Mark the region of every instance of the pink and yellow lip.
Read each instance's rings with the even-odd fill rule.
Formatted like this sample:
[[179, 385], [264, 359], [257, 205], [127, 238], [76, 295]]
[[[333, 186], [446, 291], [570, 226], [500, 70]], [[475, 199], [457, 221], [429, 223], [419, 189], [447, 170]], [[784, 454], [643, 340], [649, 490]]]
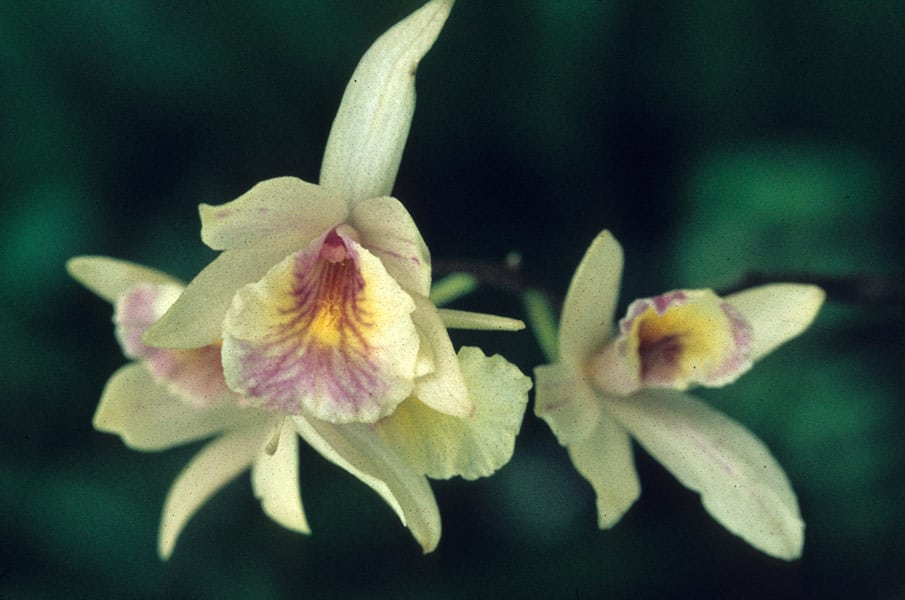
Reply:
[[419, 339], [410, 315], [415, 304], [386, 271], [380, 260], [359, 244], [355, 230], [345, 225], [331, 230], [271, 269], [262, 280], [239, 290], [226, 317], [224, 328], [223, 364], [230, 387], [263, 408], [287, 414], [304, 414], [332, 422], [373, 422], [390, 413], [412, 390]]
[[637, 300], [629, 306], [626, 317], [619, 321], [619, 336], [600, 352], [593, 362], [592, 370], [600, 388], [624, 395], [643, 387], [657, 387], [684, 390], [693, 385], [716, 387], [732, 382], [751, 367], [752, 327], [735, 309], [710, 290], [678, 290], [651, 298]]

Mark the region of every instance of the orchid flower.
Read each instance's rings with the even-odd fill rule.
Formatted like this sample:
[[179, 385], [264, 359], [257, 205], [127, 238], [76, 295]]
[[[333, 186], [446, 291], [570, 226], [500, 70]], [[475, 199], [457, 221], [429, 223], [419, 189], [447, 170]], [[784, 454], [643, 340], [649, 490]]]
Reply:
[[[278, 430], [264, 446], [265, 454], [282, 452], [290, 427], [324, 456], [379, 492], [427, 553], [435, 548], [440, 536], [439, 510], [426, 478], [487, 476], [510, 460], [531, 382], [512, 364], [497, 356], [488, 358], [479, 349], [463, 347], [457, 355], [450, 340], [447, 327], [516, 330], [525, 327], [519, 320], [438, 308], [430, 301], [431, 269], [429, 251], [405, 207], [390, 195], [414, 109], [414, 73], [421, 58], [431, 48], [451, 9], [453, 0], [432, 0], [384, 34], [365, 54], [349, 81], [324, 152], [319, 185], [291, 177], [263, 181], [237, 199], [221, 206], [200, 205], [203, 242], [222, 253], [178, 293], [171, 288], [159, 292], [154, 307], [167, 306], [127, 335], [141, 350], [142, 372], [159, 377], [153, 382], [174, 393], [200, 378], [201, 369], [244, 411], [243, 427], [261, 421], [260, 431]], [[170, 493], [180, 527], [190, 515], [185, 504], [198, 505], [243, 468], [235, 453], [223, 459], [226, 434], [192, 462]], [[219, 366], [168, 367], [174, 356], [219, 357]], [[141, 387], [151, 385], [148, 375], [120, 405], [141, 402]], [[283, 468], [280, 486], [297, 486], [295, 468]], [[243, 439], [257, 452], [262, 439], [251, 434]], [[131, 442], [119, 424], [107, 428]], [[74, 274], [95, 290], [102, 284]], [[129, 288], [116, 288], [130, 302]], [[156, 433], [171, 442], [172, 432]]]
[[136, 361], [118, 370], [107, 382], [93, 421], [97, 430], [118, 434], [130, 449], [155, 452], [216, 435], [183, 471], [169, 491], [162, 515], [157, 551], [163, 560], [170, 556], [181, 530], [194, 513], [220, 488], [251, 466], [254, 494], [261, 499], [264, 512], [283, 527], [303, 533], [310, 532], [299, 493], [297, 439], [295, 428], [270, 412], [248, 406], [242, 398], [227, 388], [220, 364], [220, 350], [216, 344], [189, 350], [158, 349], [145, 345], [140, 338], [147, 326], [157, 321], [182, 292], [185, 285], [163, 273], [123, 261], [102, 257], [77, 257], [66, 263], [72, 277], [114, 305], [115, 332], [125, 355]]
[[758, 360], [809, 327], [824, 300], [824, 292], [812, 285], [786, 284], [764, 285], [721, 298], [710, 290], [680, 290], [630, 303], [626, 316], [613, 326], [623, 261], [622, 248], [607, 230], [594, 240], [573, 277], [562, 311], [556, 363], [536, 368], [536, 414], [547, 422], [581, 475], [589, 481], [596, 493], [599, 527], [613, 527], [641, 494], [631, 448], [632, 437], [689, 489], [700, 493], [705, 509], [728, 530], [769, 555], [788, 560], [801, 556], [804, 526], [795, 495], [783, 470], [761, 441], [741, 425], [685, 392], [695, 386], [720, 387], [735, 381]]

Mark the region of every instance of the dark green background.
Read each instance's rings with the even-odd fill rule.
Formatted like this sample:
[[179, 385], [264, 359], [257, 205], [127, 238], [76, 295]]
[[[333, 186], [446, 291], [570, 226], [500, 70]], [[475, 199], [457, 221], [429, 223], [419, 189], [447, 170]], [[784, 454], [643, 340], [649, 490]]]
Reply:
[[[141, 262], [188, 279], [214, 256], [198, 239], [197, 202], [227, 202], [264, 178], [292, 174], [315, 182], [327, 133], [347, 79], [364, 50], [379, 34], [421, 3], [412, 0], [319, 2], [12, 1], [0, 3], [0, 317], [3, 413], [0, 434], [0, 597], [448, 597], [883, 596], [903, 594], [903, 383], [905, 320], [901, 299], [886, 305], [831, 300], [811, 329], [729, 388], [700, 394], [753, 429], [773, 450], [797, 491], [808, 529], [803, 559], [787, 564], [761, 555], [717, 526], [688, 491], [639, 450], [643, 497], [613, 531], [597, 531], [592, 491], [576, 473], [546, 426], [529, 413], [512, 462], [490, 480], [435, 482], [445, 530], [439, 549], [425, 558], [390, 510], [364, 485], [303, 447], [301, 485], [313, 536], [285, 532], [262, 515], [244, 475], [215, 497], [187, 527], [172, 559], [163, 565], [154, 554], [159, 513], [168, 485], [200, 445], [154, 454], [132, 453], [116, 437], [92, 431], [91, 418], [104, 381], [124, 361], [112, 336], [109, 307], [64, 276], [63, 261], [75, 254], [104, 254]], [[610, 228], [625, 246], [627, 262], [623, 302], [677, 287], [727, 287], [749, 270], [846, 277], [877, 273], [902, 286], [905, 24], [901, 2], [741, 2], [461, 1], [419, 71], [419, 103], [395, 192], [414, 214], [436, 260], [501, 261], [511, 250], [521, 252], [524, 280], [561, 295], [586, 246], [600, 228]], [[530, 333], [492, 335], [456, 334], [453, 341], [505, 353], [527, 372], [543, 359]], [[460, 306], [522, 316], [518, 297], [487, 286]]]

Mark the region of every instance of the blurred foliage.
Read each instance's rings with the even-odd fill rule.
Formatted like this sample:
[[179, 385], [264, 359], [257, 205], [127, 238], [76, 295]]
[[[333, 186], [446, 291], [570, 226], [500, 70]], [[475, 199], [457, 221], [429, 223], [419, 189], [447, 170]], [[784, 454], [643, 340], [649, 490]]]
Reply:
[[[759, 555], [716, 525], [693, 496], [638, 450], [644, 495], [615, 530], [597, 531], [593, 497], [545, 426], [528, 413], [513, 462], [490, 480], [435, 482], [446, 530], [438, 552], [425, 557], [375, 494], [304, 447], [301, 484], [314, 535], [306, 537], [283, 531], [263, 516], [244, 476], [215, 497], [189, 525], [169, 564], [155, 558], [157, 517], [168, 485], [196, 448], [139, 454], [91, 428], [91, 415], [105, 380], [123, 361], [111, 334], [109, 307], [64, 277], [63, 260], [75, 254], [104, 254], [141, 262], [188, 279], [213, 256], [198, 240], [197, 202], [227, 202], [264, 178], [292, 174], [314, 182], [327, 132], [347, 79], [361, 54], [382, 31], [420, 4], [419, 0], [216, 3], [9, 0], [0, 4], [0, 321], [5, 408], [0, 432], [0, 597], [511, 597], [810, 596], [877, 597], [905, 593], [902, 544], [905, 307], [829, 304], [812, 329], [730, 388], [701, 395], [761, 435], [788, 471], [808, 525], [804, 558], [788, 565]], [[902, 282], [905, 61], [904, 12], [900, 2], [613, 2], [605, 0], [458, 2], [442, 36], [419, 70], [419, 103], [395, 192], [410, 207], [436, 259], [497, 261], [518, 250], [525, 279], [560, 296], [589, 241], [606, 226], [627, 250], [624, 301], [676, 287], [725, 287], [750, 270], [845, 276], [874, 273]], [[506, 354], [527, 372], [544, 359], [530, 334], [456, 333], [455, 340]], [[516, 295], [484, 286], [455, 306], [522, 316]]]

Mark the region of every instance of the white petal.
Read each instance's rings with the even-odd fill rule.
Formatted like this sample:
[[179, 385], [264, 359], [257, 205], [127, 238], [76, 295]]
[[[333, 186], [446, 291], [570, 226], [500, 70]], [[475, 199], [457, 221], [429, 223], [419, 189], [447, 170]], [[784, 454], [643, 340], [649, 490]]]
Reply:
[[318, 186], [293, 177], [281, 177], [260, 182], [240, 197], [230, 202], [216, 206], [201, 204], [199, 208], [202, 225], [201, 236], [205, 244], [217, 250], [266, 245], [301, 248], [313, 239], [344, 221], [347, 215], [347, 205], [342, 199]]
[[222, 337], [223, 319], [237, 290], [244, 285], [259, 280], [275, 264], [291, 253], [291, 248], [275, 246], [265, 246], [260, 248], [228, 250], [224, 252], [197, 275], [188, 286], [183, 294], [163, 317], [146, 331], [143, 337], [144, 342], [152, 346], [170, 348], [193, 348], [217, 343]]
[[151, 451], [161, 450], [205, 438], [231, 427], [246, 423], [265, 422], [270, 416], [253, 409], [243, 409], [227, 403], [208, 408], [196, 408], [182, 401], [166, 390], [162, 385], [155, 382], [145, 367], [138, 364], [132, 364], [121, 368], [108, 379], [93, 421], [96, 430], [119, 435], [127, 446], [136, 450]]
[[606, 229], [598, 235], [588, 249], [574, 274], [563, 305], [559, 336], [559, 357], [578, 366], [582, 364], [613, 334], [613, 322], [620, 284], [623, 261], [622, 247]]
[[237, 430], [218, 438], [204, 447], [183, 470], [170, 488], [163, 509], [158, 544], [158, 552], [162, 560], [167, 560], [172, 553], [179, 535], [187, 522], [212, 495], [249, 467], [263, 444], [270, 429], [268, 425], [263, 427], [253, 427]]
[[799, 557], [802, 551], [804, 523], [801, 518], [796, 497], [783, 470], [762, 442], [741, 425], [689, 395], [669, 390], [647, 390], [626, 398], [612, 399], [607, 405], [617, 419], [649, 453], [669, 470], [687, 487], [700, 493], [704, 507], [721, 524], [756, 548], [772, 556], [788, 560]]
[[425, 553], [433, 551], [439, 541], [441, 530], [439, 510], [427, 480], [423, 475], [386, 446], [371, 427], [361, 424], [336, 425], [299, 416], [293, 419], [300, 435], [323, 456], [351, 474], [376, 491], [391, 507], [421, 546]]
[[439, 313], [446, 327], [452, 329], [490, 330], [501, 331], [518, 331], [525, 328], [525, 324], [521, 320], [493, 315], [452, 309], [439, 309]]
[[595, 431], [599, 421], [602, 401], [573, 366], [562, 363], [549, 364], [535, 367], [535, 414], [548, 424], [561, 445], [567, 446], [586, 439]]
[[353, 211], [350, 223], [360, 235], [360, 243], [380, 259], [391, 276], [408, 292], [426, 296], [430, 293], [431, 275], [431, 261], [428, 249], [409, 213], [399, 201], [392, 197], [369, 198], [358, 203]]
[[600, 528], [609, 528], [614, 526], [634, 503], [640, 495], [641, 489], [633, 457], [630, 438], [624, 428], [620, 425], [605, 411], [601, 411], [597, 427], [591, 435], [568, 446], [569, 455], [575, 467], [591, 484], [597, 496], [598, 524]]
[[751, 355], [751, 360], [756, 360], [771, 352], [780, 345], [802, 333], [814, 320], [825, 298], [823, 290], [813, 285], [795, 284], [773, 284], [756, 287], [723, 298], [746, 319], [753, 329]]
[[381, 437], [407, 461], [431, 478], [444, 479], [459, 475], [468, 480], [489, 476], [509, 461], [514, 449], [515, 437], [519, 430], [532, 382], [517, 367], [498, 355], [488, 358], [478, 348], [466, 347], [460, 350], [459, 356], [465, 378], [475, 402], [475, 411], [472, 416], [462, 418], [449, 416], [431, 409], [413, 397], [402, 403], [393, 414], [377, 423], [376, 428]]
[[470, 416], [474, 409], [474, 403], [470, 395], [448, 333], [436, 308], [426, 297], [414, 296], [416, 307], [412, 317], [422, 337], [422, 342], [431, 355], [433, 370], [415, 380], [414, 396], [432, 408], [449, 415], [460, 417]]
[[433, 44], [444, 24], [453, 4], [452, 0], [433, 0], [393, 27], [378, 39], [366, 53], [355, 70], [347, 86], [326, 146], [320, 177], [320, 184], [351, 203], [370, 198], [390, 195], [408, 134], [415, 103], [415, 72], [419, 62]]
[[263, 511], [272, 519], [285, 528], [305, 534], [310, 533], [310, 528], [306, 518], [300, 495], [298, 469], [298, 446], [297, 433], [293, 423], [288, 418], [278, 421], [279, 432], [273, 432], [278, 435], [276, 451], [271, 454], [266, 447], [260, 449], [252, 467], [252, 484], [255, 496], [261, 500]]
[[183, 285], [180, 281], [156, 270], [129, 262], [100, 256], [80, 256], [67, 260], [66, 267], [69, 274], [80, 283], [96, 294], [112, 303], [116, 302], [120, 295], [135, 285], [142, 283], [158, 284], [182, 287]]

